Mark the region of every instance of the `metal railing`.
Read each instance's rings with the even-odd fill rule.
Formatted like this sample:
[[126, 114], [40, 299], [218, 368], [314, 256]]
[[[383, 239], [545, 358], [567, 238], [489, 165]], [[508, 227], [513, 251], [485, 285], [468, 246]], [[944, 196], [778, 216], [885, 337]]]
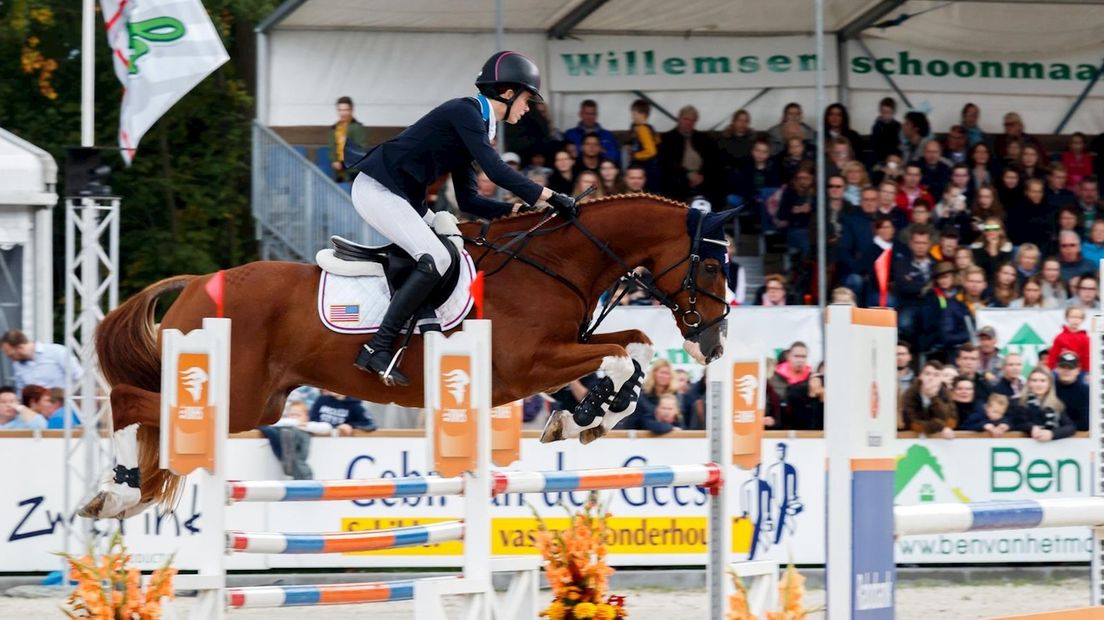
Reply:
[[365, 224], [354, 210], [347, 185], [334, 182], [329, 176], [270, 129], [253, 121], [252, 210], [256, 225], [256, 237], [261, 245], [261, 258], [313, 262], [317, 251], [328, 246], [330, 235], [338, 235], [364, 243], [374, 243], [380, 239], [377, 233]]

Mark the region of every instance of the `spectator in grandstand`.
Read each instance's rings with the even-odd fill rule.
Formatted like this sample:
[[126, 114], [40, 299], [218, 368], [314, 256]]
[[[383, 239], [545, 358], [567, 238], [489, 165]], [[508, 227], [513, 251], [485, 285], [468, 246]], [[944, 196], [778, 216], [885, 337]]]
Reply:
[[918, 162], [911, 162], [906, 164], [902, 182], [899, 186], [896, 197], [897, 206], [907, 213], [911, 211], [913, 205], [917, 200], [922, 199], [926, 201], [928, 205], [934, 205], [935, 201], [927, 190], [921, 185], [922, 173], [922, 165]]
[[[844, 200], [845, 181], [841, 175], [831, 175], [826, 182], [828, 210], [827, 210], [829, 222], [826, 232], [826, 237], [828, 244], [828, 256], [834, 256], [842, 231], [842, 222], [855, 208]], [[813, 212], [813, 225], [810, 231], [816, 231], [817, 213]]]
[[1070, 283], [1077, 295], [1068, 300], [1067, 305], [1079, 307], [1085, 310], [1094, 310], [1098, 307], [1099, 299], [1099, 285], [1097, 276], [1094, 272], [1086, 273], [1075, 279]]
[[[841, 238], [836, 250], [837, 277], [842, 284], [863, 298], [864, 282], [868, 273], [865, 269], [864, 259], [868, 251], [874, 251], [876, 232], [875, 226], [878, 213], [879, 194], [877, 188], [865, 187], [861, 192], [859, 209], [844, 217], [841, 223]], [[883, 243], [884, 249], [892, 247], [892, 235], [887, 243]], [[888, 222], [892, 231], [892, 220]]]
[[839, 103], [832, 103], [825, 109], [824, 120], [825, 142], [835, 144], [835, 138], [844, 138], [850, 145], [852, 154], [862, 152], [863, 142], [858, 133], [851, 128], [849, 112], [845, 106]]
[[991, 141], [989, 137], [979, 126], [980, 110], [976, 104], [969, 102], [963, 106], [961, 113], [961, 119], [960, 123], [967, 137], [968, 143], [971, 147], [982, 142], [987, 144]]
[[789, 185], [784, 189], [776, 218], [777, 226], [786, 231], [787, 247], [800, 258], [804, 259], [810, 255], [811, 248], [810, 237], [810, 225], [816, 197], [815, 180], [815, 163], [806, 160], [800, 166]]
[[367, 129], [353, 117], [354, 105], [352, 99], [345, 95], [336, 100], [336, 111], [339, 119], [331, 128], [328, 147], [331, 172], [336, 182], [350, 182], [356, 173], [348, 174], [345, 169], [344, 158], [345, 143], [349, 141], [360, 146], [367, 146]]
[[506, 152], [501, 157], [503, 162], [508, 166], [514, 170], [520, 172], [521, 168], [521, 156], [514, 152]]
[[979, 143], [971, 147], [969, 156], [966, 163], [969, 167], [970, 179], [970, 188], [975, 194], [980, 188], [994, 185], [999, 173], [999, 168], [987, 144]]
[[641, 425], [640, 430], [648, 431], [657, 436], [669, 434], [682, 428], [682, 413], [678, 395], [668, 393], [659, 397], [651, 415], [640, 419]]
[[1086, 273], [1093, 273], [1098, 269], [1098, 265], [1087, 260], [1082, 256], [1080, 239], [1079, 235], [1071, 230], [1063, 230], [1059, 233], [1058, 246], [1058, 255], [1062, 280], [1070, 281]]
[[1043, 183], [1040, 179], [1028, 179], [1024, 186], [1024, 199], [1012, 204], [1005, 204], [1008, 226], [1008, 236], [1012, 243], [1016, 245], [1031, 242], [1041, 248], [1049, 247], [1054, 223], [1055, 213], [1044, 203], [1044, 194]]
[[1037, 367], [1028, 375], [1026, 388], [1019, 399], [1017, 411], [1012, 415], [1015, 422], [1014, 429], [1028, 434], [1037, 441], [1049, 441], [1072, 436], [1077, 428], [1065, 412], [1063, 404], [1056, 396], [1053, 377], [1045, 368]]
[[969, 312], [965, 305], [958, 301], [955, 296], [955, 270], [952, 264], [947, 262], [940, 262], [934, 267], [933, 280], [930, 291], [925, 297], [923, 312], [923, 323], [926, 327], [921, 342], [927, 342], [927, 346], [921, 347], [924, 352], [940, 354], [949, 361], [960, 346], [964, 346], [970, 341]]
[[361, 400], [324, 390], [311, 408], [309, 416], [311, 422], [323, 422], [336, 430], [337, 434], [345, 436], [353, 435], [354, 430], [370, 432], [376, 430], [376, 423], [366, 412]]
[[995, 148], [998, 155], [1004, 157], [1007, 152], [1009, 143], [1015, 141], [1025, 146], [1031, 145], [1035, 148], [1038, 155], [1045, 159], [1046, 155], [1041, 143], [1033, 136], [1026, 133], [1022, 118], [1017, 112], [1008, 112], [1003, 119], [1004, 133], [995, 137]]
[[48, 419], [48, 429], [63, 429], [65, 424], [65, 417], [68, 413], [70, 419], [71, 427], [76, 428], [81, 425], [80, 417], [78, 413], [75, 409], [70, 409], [65, 406], [65, 393], [63, 388], [50, 388], [48, 392], [51, 398], [51, 408], [47, 409], [45, 414]]
[[949, 184], [952, 162], [944, 157], [938, 141], [930, 141], [925, 145], [922, 158], [915, 163], [921, 168], [921, 179], [919, 184], [926, 188], [933, 197], [942, 195], [944, 187]]
[[878, 185], [885, 181], [898, 182], [903, 172], [903, 164], [901, 155], [897, 150], [887, 155], [885, 159], [875, 164], [871, 171], [871, 180], [873, 184]]
[[309, 409], [303, 401], [289, 401], [285, 407], [282, 418], [274, 425], [257, 427], [268, 441], [275, 457], [280, 462], [284, 474], [296, 480], [308, 480], [313, 478], [313, 473], [308, 463], [311, 434], [327, 435], [333, 432], [333, 427], [325, 422], [310, 420]]
[[900, 142], [901, 124], [895, 118], [897, 107], [896, 101], [890, 97], [884, 97], [879, 104], [879, 113], [871, 129], [870, 138], [870, 145], [878, 161], [883, 161], [890, 154], [898, 150]]
[[997, 347], [996, 330], [991, 326], [982, 326], [977, 333], [977, 345], [979, 357], [978, 370], [990, 385], [994, 385], [999, 377], [1003, 363], [1003, 359]]
[[662, 135], [659, 147], [659, 161], [664, 191], [670, 197], [688, 202], [695, 195], [705, 196], [711, 203], [720, 204], [714, 193], [720, 184], [719, 159], [716, 143], [710, 135], [695, 128], [700, 115], [694, 106], [688, 105], [680, 109], [676, 127]]
[[942, 261], [953, 262], [953, 258], [959, 246], [959, 230], [952, 225], [943, 225], [937, 230], [938, 242], [932, 246], [930, 253], [933, 259], [937, 261]]
[[977, 189], [974, 195], [973, 205], [970, 211], [971, 229], [963, 234], [970, 234], [970, 242], [975, 241], [982, 233], [980, 226], [988, 217], [996, 218], [1001, 222], [1005, 221], [1006, 215], [1004, 207], [998, 197], [997, 192], [991, 187], [985, 186]]
[[1082, 328], [1087, 313], [1080, 307], [1070, 307], [1065, 310], [1065, 323], [1061, 331], [1052, 342], [1046, 361], [1047, 368], [1055, 368], [1061, 354], [1068, 352], [1074, 353], [1080, 362], [1082, 370], [1087, 372], [1089, 368], [1090, 342], [1089, 336]]
[[923, 352], [927, 349], [916, 346], [922, 342], [926, 326], [933, 324], [925, 319], [925, 302], [934, 276], [933, 263], [929, 254], [931, 243], [931, 231], [927, 229], [914, 229], [908, 243], [908, 251], [893, 257], [892, 278], [898, 312], [899, 333], [912, 344], [914, 349]]
[[765, 138], [755, 139], [750, 151], [750, 157], [745, 159], [738, 165], [730, 179], [730, 185], [741, 200], [752, 208], [754, 213], [761, 213], [764, 207], [764, 202], [767, 197], [781, 186], [782, 182], [774, 159], [770, 158], [769, 149], [769, 144]]
[[928, 119], [923, 112], [915, 111], [909, 111], [905, 116], [901, 131], [902, 140], [900, 145], [902, 158], [905, 163], [909, 163], [921, 158], [925, 144], [933, 139]]
[[824, 384], [823, 379], [824, 365], [822, 362], [816, 370], [809, 375], [806, 381], [792, 384], [787, 387], [782, 416], [782, 428], [796, 430], [822, 430], [824, 423], [823, 414]]
[[944, 366], [940, 374], [942, 383], [948, 397], [953, 388], [955, 379], [957, 378], [959, 374], [957, 368], [952, 364], [948, 362]]
[[0, 386], [0, 430], [46, 429], [48, 425], [47, 420], [42, 416], [33, 410], [20, 403], [14, 387], [10, 386]]
[[900, 339], [896, 346], [896, 360], [897, 376], [899, 395], [908, 390], [915, 380], [916, 376], [912, 366], [913, 357], [909, 343]]
[[[29, 384], [25, 386], [22, 392], [21, 401], [23, 406], [39, 415], [46, 423], [45, 428], [49, 428], [49, 421], [53, 413], [57, 408], [54, 402], [49, 389], [38, 385]], [[59, 417], [59, 422], [64, 423], [64, 419]]]
[[1047, 172], [1047, 166], [1045, 161], [1041, 159], [1040, 150], [1031, 145], [1024, 145], [1019, 160], [1021, 174], [1025, 181], [1033, 178], [1042, 180], [1046, 178]]
[[870, 185], [870, 180], [865, 167], [860, 161], [851, 161], [843, 167], [842, 175], [845, 181], [844, 200], [854, 207], [858, 207], [861, 199], [861, 193], [862, 189]]
[[567, 150], [561, 149], [554, 154], [553, 161], [553, 171], [549, 178], [548, 187], [554, 191], [565, 194], [570, 194], [574, 186], [574, 171], [575, 159]]
[[1013, 300], [1007, 307], [1016, 309], [1025, 308], [1056, 309], [1060, 307], [1059, 303], [1052, 298], [1048, 298], [1043, 295], [1042, 279], [1040, 275], [1035, 275], [1024, 280], [1021, 289], [1021, 296]]
[[1094, 221], [1090, 228], [1088, 235], [1088, 239], [1081, 243], [1081, 251], [1083, 259], [1093, 265], [1099, 265], [1101, 259], [1104, 259], [1104, 220], [1099, 219]]
[[[909, 223], [898, 235], [898, 241], [902, 244], [907, 244], [909, 234], [910, 230], [916, 227], [922, 226], [935, 229], [932, 225], [932, 210], [931, 203], [925, 198], [921, 198], [916, 201], [909, 211]], [[932, 246], [933, 250], [939, 247], [937, 243]]]
[[1089, 430], [1089, 390], [1087, 380], [1088, 373], [1082, 370], [1081, 361], [1077, 354], [1071, 351], [1067, 351], [1058, 356], [1054, 372], [1055, 386], [1055, 394], [1064, 406], [1066, 413], [1073, 422], [1077, 430], [1084, 431]]
[[1021, 286], [1029, 277], [1040, 274], [1040, 265], [1041, 253], [1038, 247], [1033, 244], [1023, 244], [1017, 250], [1015, 254], [1014, 263]]
[[829, 175], [835, 175], [841, 174], [845, 166], [850, 162], [855, 161], [854, 154], [851, 144], [846, 138], [840, 137], [834, 137], [827, 145], [827, 150], [826, 169]]
[[961, 288], [954, 298], [966, 307], [971, 319], [976, 322], [977, 310], [991, 305], [991, 301], [987, 294], [987, 281], [984, 270], [975, 265], [971, 264], [963, 271], [959, 271], [956, 266], [956, 274], [960, 275]]
[[1052, 210], [1056, 211], [1065, 207], [1075, 207], [1078, 202], [1077, 196], [1067, 188], [1068, 173], [1063, 165], [1055, 163], [1051, 165], [1046, 177], [1045, 202]]
[[980, 418], [975, 417], [965, 421], [960, 428], [964, 430], [980, 432], [985, 432], [994, 437], [1001, 437], [1012, 428], [1013, 421], [1008, 415], [1009, 397], [1003, 394], [992, 393], [984, 404], [984, 415]]
[[974, 263], [985, 270], [987, 280], [993, 283], [997, 267], [1002, 264], [1011, 260], [1013, 247], [1011, 242], [1006, 238], [1001, 220], [991, 216], [985, 220], [981, 227], [981, 238], [970, 246], [974, 255]]
[[800, 341], [796, 341], [785, 351], [785, 360], [779, 363], [769, 380], [771, 384], [783, 403], [787, 402], [790, 387], [798, 384], [807, 382], [813, 370], [808, 363], [808, 348], [806, 344]]
[[1021, 163], [1021, 159], [1023, 148], [1023, 144], [1019, 139], [1008, 141], [1003, 159], [1004, 161], [1004, 167], [1007, 168], [1015, 166], [1021, 173], [1021, 180], [1024, 178]]
[[40, 385], [47, 388], [59, 387], [64, 389], [66, 382], [66, 364], [71, 368], [73, 382], [78, 382], [83, 375], [79, 360], [62, 345], [50, 343], [32, 342], [21, 330], [11, 329], [0, 336], [0, 350], [12, 363], [14, 384], [17, 394], [21, 393], [23, 386], [30, 384]]
[[965, 195], [956, 187], [947, 184], [939, 201], [934, 207], [934, 216], [940, 227], [952, 227], [959, 231], [959, 237], [971, 231], [973, 221], [971, 214], [967, 207]]
[[[953, 263], [955, 266], [957, 274], [957, 278], [960, 282], [964, 282], [967, 274], [967, 270], [973, 267], [978, 267], [974, 263], [972, 250], [968, 247], [959, 246], [955, 249]], [[981, 271], [984, 278], [984, 270]]]
[[757, 293], [754, 305], [767, 306], [779, 306], [794, 305], [786, 288], [786, 282], [785, 277], [780, 274], [769, 274], [764, 279], [764, 285]]
[[1023, 376], [1022, 378], [1024, 364], [1022, 354], [1015, 351], [1009, 351], [1006, 355], [1001, 367], [1001, 374], [993, 387], [993, 392], [1005, 395], [1011, 399], [1018, 398], [1022, 393], [1024, 386]]
[[945, 188], [950, 187], [954, 187], [958, 189], [960, 193], [966, 197], [967, 203], [973, 202], [973, 191], [970, 185], [971, 178], [968, 165], [964, 163], [957, 163], [952, 166], [950, 179]]
[[626, 171], [623, 177], [626, 193], [640, 193], [645, 192], [648, 184], [648, 177], [645, 168], [639, 164], [633, 162]]
[[895, 181], [883, 180], [878, 187], [879, 191], [879, 197], [878, 212], [892, 219], [895, 227], [898, 231], [904, 228], [908, 225], [908, 212], [900, 208], [897, 203], [898, 185]]
[[626, 187], [620, 171], [616, 165], [610, 160], [602, 162], [599, 169], [600, 181], [605, 194], [610, 195], [625, 193]]
[[983, 403], [987, 401], [988, 396], [984, 397], [975, 394], [976, 383], [965, 375], [959, 375], [954, 379], [950, 393], [952, 402], [955, 409], [955, 417], [960, 422], [958, 426], [959, 430], [973, 430], [977, 427], [982, 425], [985, 415]]
[[781, 121], [766, 131], [770, 140], [772, 156], [780, 153], [786, 148], [788, 136], [784, 135], [783, 128], [787, 123], [791, 123], [801, 130], [801, 137], [804, 142], [809, 143], [815, 140], [816, 135], [814, 129], [803, 122], [803, 111], [801, 105], [795, 102], [790, 102], [784, 108]]
[[1093, 222], [1099, 219], [1104, 219], [1104, 203], [1100, 198], [1098, 177], [1094, 176], [1089, 176], [1082, 179], [1078, 185], [1078, 202], [1082, 215], [1082, 219], [1087, 227], [1091, 226]]
[[940, 435], [948, 440], [954, 437], [954, 430], [957, 425], [956, 409], [947, 396], [941, 375], [944, 367], [939, 361], [929, 360], [922, 367], [919, 377], [903, 395], [900, 402], [899, 429], [913, 431], [931, 436]]
[[991, 384], [992, 378], [987, 377], [981, 366], [981, 353], [978, 347], [972, 343], [968, 342], [959, 346], [955, 362], [961, 377], [965, 377], [974, 383], [974, 394], [978, 402], [984, 402], [992, 391]]
[[991, 297], [991, 307], [1008, 307], [1011, 302], [1020, 296], [1018, 280], [1015, 269], [1010, 262], [1000, 264], [997, 268], [993, 278], [989, 293]]
[[[620, 148], [616, 137], [609, 131], [603, 128], [598, 122], [598, 107], [597, 102], [591, 99], [585, 99], [580, 104], [578, 115], [580, 120], [576, 127], [564, 131], [564, 139], [576, 145], [577, 152], [583, 152], [585, 138], [589, 135], [596, 135], [599, 141], [598, 151], [595, 155], [611, 160], [620, 166]], [[592, 169], [597, 169], [596, 163]]]
[[1067, 150], [1062, 153], [1060, 160], [1062, 165], [1068, 173], [1068, 184], [1075, 187], [1083, 179], [1093, 175], [1095, 164], [1095, 155], [1087, 150], [1086, 136], [1080, 132], [1075, 132], [1070, 137], [1067, 144]]
[[581, 202], [585, 202], [600, 198], [605, 196], [605, 191], [598, 174], [593, 171], [585, 170], [576, 175], [575, 185], [572, 191], [572, 195], [577, 195], [592, 187], [596, 190]]
[[1023, 189], [1022, 179], [1018, 165], [1014, 165], [1007, 168], [1003, 169], [999, 177], [999, 181], [996, 187], [997, 196], [1001, 205], [1006, 212], [1012, 207], [1023, 200]]
[[1040, 272], [1042, 277], [1043, 293], [1044, 297], [1056, 300], [1060, 307], [1067, 305], [1070, 298], [1070, 291], [1067, 286], [1061, 275], [1061, 264], [1057, 257], [1049, 256], [1043, 260]]
[[586, 170], [597, 174], [603, 161], [608, 161], [603, 155], [601, 140], [597, 134], [587, 134], [582, 140], [579, 155], [576, 160], [572, 171], [577, 180], [578, 175]]
[[843, 286], [832, 289], [828, 303], [831, 304], [841, 304], [854, 306], [858, 306], [858, 301], [853, 291]]
[[[629, 146], [629, 150], [631, 154], [631, 163], [639, 165], [645, 171], [646, 177], [654, 183], [658, 182], [659, 176], [658, 144], [659, 137], [654, 128], [650, 125], [649, 120], [651, 109], [650, 103], [643, 99], [636, 99], [630, 106], [632, 125], [631, 129], [632, 137]], [[657, 186], [648, 188], [653, 190], [659, 188]]]
[[[723, 131], [718, 143], [721, 159], [721, 164], [726, 173], [734, 173], [752, 153], [752, 148], [758, 139], [751, 127], [751, 116], [745, 109], [740, 109], [734, 113], [729, 124]], [[769, 139], [764, 139], [768, 148], [767, 156], [769, 157]]]
[[[890, 219], [882, 215], [877, 215], [874, 223], [872, 243], [866, 246], [858, 261], [853, 266], [855, 270], [849, 274], [845, 281], [853, 291], [857, 288], [856, 295], [863, 300], [863, 306], [873, 307], [880, 305], [880, 291], [875, 272], [875, 265], [885, 252], [890, 252], [890, 261], [899, 254], [906, 252], [904, 244], [899, 244], [895, 241], [897, 234]], [[886, 306], [894, 307], [895, 299], [891, 288], [887, 293]]]
[[[786, 149], [774, 157], [778, 172], [783, 183], [789, 183], [803, 162], [814, 160], [807, 144], [799, 135], [790, 135], [786, 141]], [[790, 123], [784, 131], [791, 134], [800, 134], [800, 126]]]
[[953, 125], [950, 129], [946, 137], [943, 149], [943, 155], [954, 164], [963, 164], [968, 163], [969, 157], [969, 147], [967, 137], [964, 128], [960, 125]]
[[652, 362], [645, 375], [636, 409], [625, 421], [623, 428], [630, 429], [645, 429], [656, 421], [656, 411], [662, 397], [670, 395], [677, 398], [676, 384], [672, 365], [667, 359], [658, 358]]

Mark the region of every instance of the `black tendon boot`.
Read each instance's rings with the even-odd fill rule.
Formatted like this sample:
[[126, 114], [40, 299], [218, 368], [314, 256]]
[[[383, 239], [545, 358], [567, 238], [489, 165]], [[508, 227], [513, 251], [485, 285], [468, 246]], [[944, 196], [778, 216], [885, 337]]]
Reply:
[[401, 330], [426, 300], [441, 277], [436, 268], [432, 258], [429, 254], [421, 256], [410, 276], [394, 294], [380, 326], [370, 342], [364, 345], [358, 355], [354, 365], [367, 372], [378, 374], [383, 382], [389, 386], [397, 385], [404, 386], [409, 385], [409, 379], [396, 368], [402, 351], [395, 354], [395, 341]]

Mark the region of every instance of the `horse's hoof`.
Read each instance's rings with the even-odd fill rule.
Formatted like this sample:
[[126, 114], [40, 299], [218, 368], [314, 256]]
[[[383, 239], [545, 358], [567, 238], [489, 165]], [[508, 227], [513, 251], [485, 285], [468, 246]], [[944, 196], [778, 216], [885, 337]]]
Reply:
[[106, 498], [105, 493], [100, 492], [83, 506], [77, 513], [79, 517], [86, 518], [99, 519], [106, 502]]
[[566, 439], [565, 420], [569, 413], [561, 411], [555, 411], [549, 416], [540, 438], [540, 443], [549, 443]]
[[584, 430], [580, 433], [579, 438], [580, 443], [584, 445], [588, 444], [605, 435], [608, 434], [608, 430], [604, 424]]

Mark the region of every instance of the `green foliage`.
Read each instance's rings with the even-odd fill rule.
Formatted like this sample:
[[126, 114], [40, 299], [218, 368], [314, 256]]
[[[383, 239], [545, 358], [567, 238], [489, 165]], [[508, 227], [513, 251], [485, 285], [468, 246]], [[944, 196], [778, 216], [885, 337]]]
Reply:
[[[105, 151], [104, 162], [114, 169], [108, 182], [122, 199], [120, 254], [122, 271], [121, 292], [124, 297], [160, 278], [181, 273], [204, 273], [256, 259], [250, 208], [250, 123], [253, 116], [253, 98], [241, 76], [241, 68], [252, 67], [252, 26], [275, 8], [278, 0], [202, 0], [232, 58], [193, 89], [158, 121], [143, 138], [132, 166], [126, 169], [120, 156]], [[80, 145], [80, 43], [81, 3], [70, 0], [0, 0], [0, 125], [49, 151], [62, 169], [66, 147]], [[96, 16], [96, 146], [116, 148], [122, 89], [114, 73], [102, 17]], [[55, 213], [55, 272], [61, 272], [63, 242], [62, 207]], [[52, 58], [57, 63], [43, 85], [43, 69]], [[58, 195], [65, 195], [60, 177]]]

